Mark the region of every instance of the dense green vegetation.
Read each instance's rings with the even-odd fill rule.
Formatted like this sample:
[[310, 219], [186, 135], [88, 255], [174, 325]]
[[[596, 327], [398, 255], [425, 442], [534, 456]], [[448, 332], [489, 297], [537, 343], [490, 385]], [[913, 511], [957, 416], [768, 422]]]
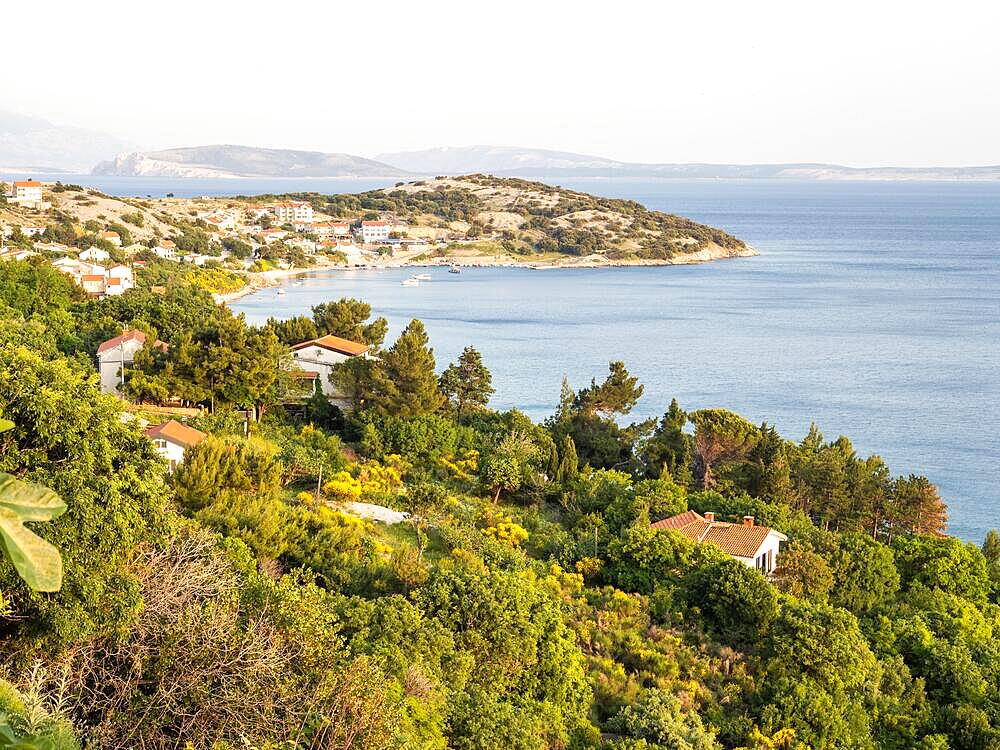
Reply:
[[[6, 557], [1, 560], [0, 747], [285, 748], [475, 750], [658, 750], [732, 748], [996, 750], [1000, 745], [1000, 537], [992, 532], [981, 549], [943, 535], [946, 508], [925, 477], [893, 474], [880, 458], [858, 456], [846, 438], [829, 441], [815, 428], [797, 442], [721, 408], [686, 411], [674, 401], [660, 420], [626, 424], [643, 388], [620, 361], [582, 388], [564, 383], [556, 412], [544, 423], [487, 408], [494, 387], [485, 363], [472, 346], [448, 367], [439, 367], [422, 323], [414, 321], [390, 344], [384, 321], [356, 299], [321, 304], [309, 316], [252, 328], [184, 278], [173, 278], [162, 295], [137, 289], [115, 298], [88, 301], [43, 264], [0, 263], [0, 413], [15, 426], [0, 435], [0, 472], [53, 489], [67, 504], [63, 516], [28, 526], [62, 552], [63, 585], [56, 593], [31, 590]], [[208, 434], [172, 476], [117, 398], [98, 393], [92, 354], [126, 324], [170, 343], [168, 353], [144, 349], [125, 381], [130, 396], [158, 402], [175, 397], [207, 408], [189, 423]], [[676, 532], [650, 530], [649, 522], [690, 508], [733, 520], [749, 514], [789, 536], [772, 579]], [[361, 405], [349, 415], [290, 389], [284, 379], [288, 343], [327, 332], [370, 343], [373, 357], [352, 359], [335, 374]], [[388, 525], [354, 516], [354, 501], [408, 512], [404, 522]]]

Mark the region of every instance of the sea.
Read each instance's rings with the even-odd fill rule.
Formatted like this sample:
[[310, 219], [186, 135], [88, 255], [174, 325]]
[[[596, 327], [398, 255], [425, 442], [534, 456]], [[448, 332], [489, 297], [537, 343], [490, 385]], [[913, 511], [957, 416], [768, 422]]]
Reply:
[[[787, 437], [798, 441], [814, 422], [829, 441], [846, 434], [860, 455], [880, 454], [894, 474], [924, 474], [938, 485], [949, 507], [949, 533], [978, 544], [1000, 519], [1000, 184], [965, 182], [867, 182], [623, 180], [609, 179], [552, 180], [586, 192], [636, 200], [647, 206], [719, 227], [751, 244], [761, 255], [691, 266], [563, 270], [476, 268], [449, 275], [444, 268], [428, 270], [433, 280], [414, 286], [400, 286], [413, 270], [323, 272], [285, 283], [285, 295], [267, 289], [231, 304], [252, 323], [307, 313], [314, 304], [347, 296], [362, 298], [390, 322], [389, 342], [412, 317], [425, 322], [440, 368], [455, 358], [467, 344], [477, 347], [494, 376], [494, 408], [517, 407], [538, 420], [554, 412], [564, 376], [575, 389], [604, 378], [610, 360], [622, 360], [646, 390], [630, 419], [662, 415], [673, 397], [686, 409], [726, 407], [757, 423], [768, 421]], [[301, 191], [358, 192], [390, 183], [360, 180], [190, 180], [61, 175], [58, 179], [90, 185], [114, 195], [228, 195]]]

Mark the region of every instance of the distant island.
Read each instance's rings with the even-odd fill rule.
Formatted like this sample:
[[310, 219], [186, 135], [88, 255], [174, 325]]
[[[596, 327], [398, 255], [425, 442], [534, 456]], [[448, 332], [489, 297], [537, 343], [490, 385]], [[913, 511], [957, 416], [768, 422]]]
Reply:
[[371, 159], [344, 153], [328, 153], [231, 145], [213, 145], [145, 152], [127, 152], [93, 167], [92, 175], [188, 178], [334, 178], [411, 179], [422, 176], [450, 176], [476, 173], [550, 181], [566, 179], [740, 179], [919, 181], [1000, 181], [1000, 166], [948, 167], [850, 167], [826, 163], [736, 164], [680, 163], [634, 163], [575, 153], [529, 148], [485, 146], [447, 147], [405, 152], [382, 153]]
[[432, 174], [459, 174], [479, 172], [501, 175], [543, 179], [580, 178], [745, 179], [851, 180], [1000, 180], [1000, 165], [965, 167], [875, 167], [857, 168], [821, 163], [750, 164], [746, 165], [694, 163], [634, 163], [587, 155], [543, 149], [489, 146], [448, 147], [406, 152], [384, 153], [375, 156], [377, 160], [412, 172]]
[[101, 162], [94, 167], [92, 175], [175, 177], [180, 178], [246, 178], [259, 177], [282, 178], [324, 178], [336, 177], [403, 178], [412, 177], [410, 173], [392, 166], [349, 154], [260, 148], [232, 145], [212, 145], [192, 148], [179, 148], [144, 153], [136, 152], [122, 154], [110, 161]]

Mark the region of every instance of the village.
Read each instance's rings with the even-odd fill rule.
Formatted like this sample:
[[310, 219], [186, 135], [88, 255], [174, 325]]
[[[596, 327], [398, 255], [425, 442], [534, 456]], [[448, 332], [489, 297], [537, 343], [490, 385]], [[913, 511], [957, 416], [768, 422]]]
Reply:
[[[54, 206], [54, 196], [68, 189], [29, 179], [0, 184], [0, 208], [15, 209], [17, 213], [0, 219], [0, 260], [22, 260], [41, 256], [69, 277], [91, 297], [117, 296], [136, 286], [136, 271], [156, 260], [177, 262], [195, 268], [219, 269], [253, 279], [259, 286], [268, 280], [246, 275], [271, 272], [271, 276], [318, 267], [367, 268], [394, 256], [403, 261], [453, 239], [449, 237], [409, 237], [407, 224], [389, 217], [350, 221], [317, 213], [308, 201], [279, 201], [256, 204], [204, 199], [190, 203], [208, 205], [202, 210], [189, 208], [186, 201], [178, 226], [167, 225], [143, 241], [136, 239], [138, 227], [122, 225], [130, 219], [146, 223], [141, 212], [119, 218], [105, 213], [81, 223], [80, 233], [92, 242], [85, 248], [52, 237], [53, 218], [66, 213]], [[194, 248], [186, 239], [185, 224], [196, 227], [207, 241]], [[95, 202], [86, 192], [76, 207]], [[212, 289], [220, 294], [234, 289]]]

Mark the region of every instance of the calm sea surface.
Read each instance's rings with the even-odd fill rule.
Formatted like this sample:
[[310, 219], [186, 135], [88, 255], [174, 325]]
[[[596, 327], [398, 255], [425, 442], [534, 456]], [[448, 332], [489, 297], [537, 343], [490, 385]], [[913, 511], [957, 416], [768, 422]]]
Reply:
[[[1000, 518], [1000, 184], [627, 181], [564, 181], [570, 187], [638, 202], [723, 228], [758, 248], [762, 256], [688, 267], [553, 271], [469, 269], [457, 276], [431, 269], [433, 280], [414, 288], [399, 285], [412, 271], [338, 272], [312, 275], [280, 297], [269, 289], [232, 305], [252, 322], [304, 313], [314, 304], [348, 295], [364, 299], [391, 322], [390, 340], [414, 316], [426, 322], [440, 367], [471, 343], [481, 351], [494, 376], [496, 407], [518, 406], [536, 419], [552, 413], [564, 374], [576, 388], [604, 375], [609, 360], [621, 358], [646, 387], [635, 418], [662, 414], [673, 396], [687, 409], [724, 405], [755, 421], [773, 422], [785, 436], [799, 440], [814, 420], [828, 439], [847, 434], [860, 454], [881, 454], [894, 473], [924, 473], [939, 485], [950, 508], [950, 532], [978, 544]], [[353, 193], [386, 183], [339, 180], [168, 180], [63, 176], [119, 195], [207, 195], [304, 190]]]

